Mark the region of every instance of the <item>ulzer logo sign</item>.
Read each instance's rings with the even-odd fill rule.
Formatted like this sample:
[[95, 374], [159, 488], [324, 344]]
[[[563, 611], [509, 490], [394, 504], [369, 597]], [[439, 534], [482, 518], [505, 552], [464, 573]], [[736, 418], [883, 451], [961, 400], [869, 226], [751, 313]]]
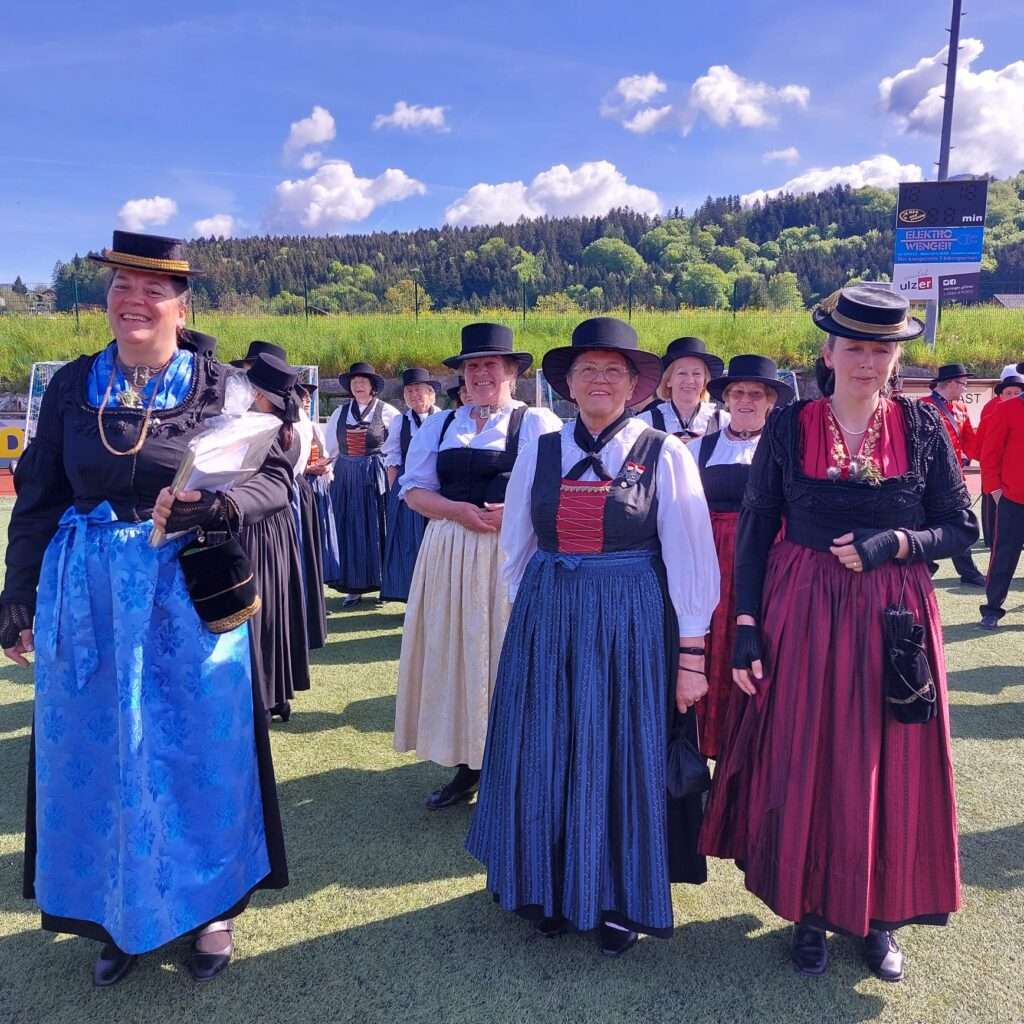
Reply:
[[916, 224], [926, 219], [927, 215], [925, 211], [917, 208], [911, 208], [900, 211], [899, 216], [899, 220], [906, 224]]
[[922, 276], [914, 280], [909, 280], [905, 281], [900, 284], [900, 290], [932, 291], [933, 287], [933, 276]]

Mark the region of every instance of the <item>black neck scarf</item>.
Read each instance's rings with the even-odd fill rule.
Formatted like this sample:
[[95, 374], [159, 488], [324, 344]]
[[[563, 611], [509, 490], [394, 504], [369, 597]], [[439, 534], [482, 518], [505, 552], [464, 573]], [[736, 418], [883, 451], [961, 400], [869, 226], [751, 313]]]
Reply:
[[414, 422], [417, 429], [421, 426], [422, 420], [421, 416], [413, 409], [409, 408], [410, 419]]
[[630, 422], [633, 417], [629, 410], [625, 410], [618, 418], [604, 428], [595, 439], [584, 424], [581, 417], [577, 416], [574, 428], [574, 442], [585, 454], [584, 458], [577, 462], [566, 475], [566, 479], [578, 480], [587, 469], [592, 469], [600, 480], [607, 481], [612, 480], [600, 459], [600, 452], [607, 443]]
[[675, 403], [674, 399], [670, 399], [670, 403], [679, 423], [681, 432], [689, 433], [693, 433], [690, 429], [690, 425], [699, 414], [702, 408], [703, 403], [699, 400], [692, 414], [685, 419], [680, 412], [678, 407]]
[[372, 397], [363, 410], [360, 410], [358, 401], [353, 398], [350, 404], [351, 415], [354, 419], [357, 426], [361, 426], [366, 425], [368, 416], [374, 406], [376, 399]]

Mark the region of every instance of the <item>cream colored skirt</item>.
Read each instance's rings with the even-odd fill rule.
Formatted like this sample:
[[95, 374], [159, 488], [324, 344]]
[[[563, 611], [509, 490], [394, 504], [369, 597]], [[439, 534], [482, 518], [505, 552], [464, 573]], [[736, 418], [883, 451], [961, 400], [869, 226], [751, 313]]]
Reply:
[[481, 768], [491, 698], [510, 609], [501, 575], [502, 557], [499, 533], [475, 533], [449, 520], [431, 520], [427, 527], [413, 573], [404, 625], [396, 702], [395, 749], [404, 752], [415, 750], [419, 757], [446, 766], [466, 764], [475, 769]]

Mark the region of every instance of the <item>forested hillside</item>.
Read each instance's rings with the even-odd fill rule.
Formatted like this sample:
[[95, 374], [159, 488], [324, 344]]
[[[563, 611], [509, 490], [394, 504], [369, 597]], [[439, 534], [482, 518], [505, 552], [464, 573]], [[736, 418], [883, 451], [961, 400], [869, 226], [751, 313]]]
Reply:
[[[891, 267], [896, 193], [873, 188], [838, 187], [816, 194], [780, 197], [744, 207], [737, 196], [706, 200], [690, 217], [677, 209], [665, 218], [653, 218], [618, 209], [605, 216], [531, 220], [509, 225], [336, 236], [273, 236], [196, 240], [191, 245], [191, 259], [206, 272], [194, 288], [200, 305], [241, 311], [257, 303], [275, 313], [298, 313], [308, 305], [326, 312], [395, 312], [424, 307], [470, 309], [527, 305], [543, 311], [600, 310], [633, 304], [654, 309], [677, 309], [680, 305], [725, 308], [790, 308], [808, 304], [853, 279], [887, 280]], [[1024, 291], [1024, 175], [990, 184], [982, 294]], [[76, 278], [81, 303], [102, 303], [103, 272], [96, 265], [78, 256], [53, 271], [59, 309], [73, 305]]]

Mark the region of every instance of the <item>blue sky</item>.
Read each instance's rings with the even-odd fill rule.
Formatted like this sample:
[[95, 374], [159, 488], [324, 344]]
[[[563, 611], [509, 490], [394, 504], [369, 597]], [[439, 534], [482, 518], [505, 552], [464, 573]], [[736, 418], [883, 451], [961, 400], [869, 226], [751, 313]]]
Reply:
[[[362, 232], [482, 221], [525, 214], [591, 212], [625, 201], [647, 210], [694, 207], [706, 194], [752, 194], [789, 183], [798, 190], [838, 180], [886, 184], [917, 175], [931, 178], [937, 150], [936, 94], [949, 0], [844, 3], [607, 3], [386, 3], [377, 8], [333, 3], [207, 3], [202, 12], [100, 1], [8, 5], [0, 43], [0, 280], [46, 281], [56, 259], [106, 245], [117, 224], [190, 237], [204, 226], [244, 234], [270, 230]], [[1018, 0], [969, 5], [954, 169], [1009, 174], [1024, 167], [1024, 114], [1007, 119], [1006, 109], [1024, 110], [1024, 16]], [[899, 75], [886, 93], [879, 83]]]

